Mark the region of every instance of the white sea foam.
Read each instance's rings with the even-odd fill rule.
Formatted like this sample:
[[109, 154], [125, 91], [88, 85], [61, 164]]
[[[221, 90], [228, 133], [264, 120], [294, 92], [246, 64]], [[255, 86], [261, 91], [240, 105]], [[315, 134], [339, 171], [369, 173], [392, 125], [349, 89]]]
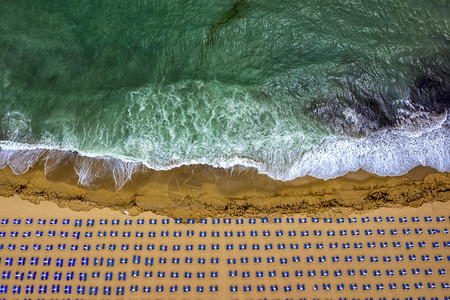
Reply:
[[[141, 163], [154, 170], [166, 170], [185, 165], [205, 164], [226, 169], [241, 166], [255, 168], [261, 173], [266, 174], [274, 179], [286, 181], [307, 175], [325, 179], [331, 179], [359, 169], [363, 169], [381, 176], [391, 176], [402, 175], [418, 165], [429, 166], [440, 171], [450, 171], [450, 132], [443, 126], [436, 129], [425, 132], [417, 136], [403, 135], [397, 132], [389, 131], [378, 132], [362, 139], [355, 139], [338, 136], [329, 136], [323, 144], [310, 149], [295, 157], [284, 157], [292, 154], [278, 152], [271, 157], [278, 161], [256, 161], [250, 158], [244, 158], [236, 156], [224, 158], [200, 158], [188, 160], [181, 160], [171, 164], [161, 165], [147, 161], [140, 162], [126, 158], [116, 157], [79, 152], [73, 163], [75, 171], [79, 178], [78, 183], [83, 186], [91, 187], [106, 176], [113, 177], [116, 189], [120, 189], [131, 177], [137, 170]], [[57, 149], [43, 145], [32, 145], [0, 141], [0, 169], [9, 165], [15, 174], [22, 174], [35, 165], [38, 161], [46, 160], [46, 172], [50, 172], [62, 160], [55, 158], [55, 152], [46, 149], [59, 150], [59, 154], [77, 151], [77, 149]]]

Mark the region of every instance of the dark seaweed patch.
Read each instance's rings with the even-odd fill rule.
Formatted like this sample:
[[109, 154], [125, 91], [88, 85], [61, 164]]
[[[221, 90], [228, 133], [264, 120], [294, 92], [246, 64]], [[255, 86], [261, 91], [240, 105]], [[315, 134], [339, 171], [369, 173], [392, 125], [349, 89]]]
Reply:
[[450, 108], [450, 88], [449, 75], [444, 72], [443, 76], [431, 76], [425, 75], [420, 77], [415, 80], [414, 85], [410, 89], [410, 100], [412, 104], [416, 108], [431, 112], [435, 112], [439, 113], [443, 112], [446, 108]]
[[393, 126], [396, 122], [390, 104], [386, 101], [382, 95], [376, 94], [372, 94], [352, 99], [348, 99], [341, 97], [329, 97], [314, 99], [304, 104], [302, 108], [304, 114], [317, 121], [324, 124], [332, 129], [336, 133], [344, 133], [348, 135], [357, 137], [364, 136], [374, 131]]
[[244, 17], [241, 14], [250, 7], [247, 0], [238, 0], [233, 4], [232, 8], [225, 13], [223, 17], [212, 24], [209, 28], [207, 39], [205, 43], [206, 47], [214, 44], [214, 36], [217, 30], [222, 27], [227, 25], [236, 19]]
[[394, 127], [403, 122], [403, 119], [408, 115], [401, 115], [406, 111], [415, 111], [435, 113], [442, 113], [450, 108], [450, 77], [446, 71], [433, 72], [433, 75], [422, 75], [417, 77], [409, 89], [409, 100], [410, 104], [406, 104], [402, 107], [397, 107], [394, 100], [385, 95], [374, 92], [360, 91], [352, 90], [349, 96], [345, 97], [341, 96], [327, 96], [309, 100], [302, 107], [303, 113], [312, 119], [326, 126], [336, 133], [343, 133], [347, 135], [358, 137], [367, 135], [375, 131]]

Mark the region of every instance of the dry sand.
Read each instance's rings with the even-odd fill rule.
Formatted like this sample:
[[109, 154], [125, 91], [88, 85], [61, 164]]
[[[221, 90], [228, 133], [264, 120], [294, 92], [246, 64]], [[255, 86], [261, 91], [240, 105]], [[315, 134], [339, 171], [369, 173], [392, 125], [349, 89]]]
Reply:
[[[43, 298], [38, 293], [39, 285], [48, 285], [46, 299], [68, 299], [63, 290], [66, 285], [72, 285], [72, 298], [96, 299], [284, 299], [288, 297], [314, 299], [391, 298], [420, 297], [442, 297], [450, 295], [450, 291], [441, 288], [441, 283], [449, 283], [449, 275], [439, 275], [438, 270], [444, 268], [449, 272], [448, 251], [443, 242], [450, 242], [449, 235], [443, 232], [449, 225], [450, 202], [437, 202], [427, 203], [417, 208], [383, 208], [357, 215], [353, 214], [345, 216], [345, 223], [338, 224], [336, 220], [341, 214], [334, 215], [332, 223], [325, 223], [322, 217], [318, 223], [312, 223], [309, 217], [307, 224], [297, 222], [306, 214], [293, 215], [295, 223], [287, 223], [284, 217], [281, 223], [263, 223], [258, 218], [255, 224], [249, 224], [248, 219], [243, 219], [243, 224], [237, 224], [234, 218], [230, 224], [213, 224], [210, 218], [207, 224], [176, 224], [172, 218], [167, 226], [162, 224], [164, 218], [148, 211], [132, 218], [116, 210], [94, 208], [88, 211], [76, 212], [67, 208], [60, 208], [51, 202], [43, 201], [36, 205], [16, 197], [0, 198], [0, 219], [9, 218], [9, 225], [0, 225], [0, 230], [8, 234], [0, 240], [5, 248], [0, 251], [0, 271], [12, 271], [11, 278], [0, 283], [9, 285], [8, 295], [0, 295], [6, 299]], [[76, 295], [78, 285], [86, 287], [86, 294], [90, 286], [98, 286], [99, 296]], [[30, 246], [28, 251], [9, 250], [5, 247], [11, 243]], [[53, 246], [53, 251], [31, 250], [34, 243]], [[12, 285], [22, 285], [22, 294], [18, 296], [12, 294]], [[43, 257], [53, 257], [51, 267], [42, 267]], [[30, 258], [40, 256], [40, 266], [30, 266]], [[93, 266], [93, 259], [102, 257], [106, 260], [102, 266]], [[116, 297], [116, 287], [125, 287], [125, 296]], [[51, 294], [52, 284], [60, 284], [60, 294]], [[26, 280], [29, 270], [38, 272], [35, 280]], [[17, 271], [26, 273], [23, 281], [13, 279]], [[5, 257], [14, 257], [14, 266], [5, 266]], [[90, 257], [90, 266], [81, 266], [81, 257]], [[77, 258], [76, 267], [67, 267], [68, 258]], [[25, 294], [26, 285], [34, 285], [34, 295]], [[16, 265], [20, 256], [28, 259], [24, 267]], [[145, 266], [145, 257], [154, 258], [154, 266]], [[103, 287], [112, 287], [111, 296], [103, 296]], [[65, 281], [66, 273], [74, 270], [74, 280]], [[66, 265], [62, 268], [55, 265], [57, 258], [64, 259]], [[106, 266], [107, 258], [115, 258], [115, 267]], [[118, 272], [127, 272], [126, 281], [118, 280]], [[49, 280], [41, 281], [41, 271], [49, 272]], [[54, 280], [54, 272], [63, 272], [63, 280]], [[140, 265], [133, 263], [133, 255], [141, 255]], [[113, 281], [105, 280], [105, 272], [113, 272]], [[79, 281], [79, 273], [87, 273], [87, 281]], [[74, 227], [75, 219], [81, 219], [84, 226]], [[191, 293], [182, 293], [183, 285], [191, 287]], [[25, 218], [34, 218], [33, 225], [25, 225]], [[412, 268], [420, 268], [421, 275], [412, 275]], [[429, 235], [427, 229], [439, 229], [440, 233]], [[48, 220], [45, 226], [36, 223], [39, 218]], [[389, 290], [389, 284], [396, 282], [398, 290]], [[350, 291], [350, 283], [359, 285], [357, 291]], [[13, 225], [13, 218], [21, 218], [21, 225]], [[87, 226], [87, 219], [95, 219], [95, 226]], [[393, 262], [383, 263], [383, 256], [390, 256]], [[422, 282], [424, 289], [415, 289], [413, 284]], [[363, 284], [371, 284], [371, 291], [363, 291]], [[156, 293], [156, 287], [164, 284], [164, 292]], [[434, 261], [435, 255], [443, 255], [443, 262]], [[218, 285], [219, 292], [210, 292], [210, 286]], [[266, 292], [257, 292], [257, 286], [265, 285]], [[354, 249], [354, 242], [362, 243], [363, 249]], [[436, 283], [436, 289], [428, 289], [427, 282]], [[404, 254], [404, 260], [397, 263], [395, 256]], [[361, 217], [370, 217], [370, 223], [361, 223]], [[328, 244], [338, 242], [338, 248], [331, 250]], [[376, 248], [367, 248], [367, 242], [376, 242]], [[430, 255], [430, 261], [421, 261], [421, 255]], [[409, 292], [402, 289], [402, 283], [410, 284]], [[150, 294], [143, 293], [143, 286], [152, 288]], [[336, 285], [341, 283], [345, 286], [343, 291], [337, 291]], [[263, 237], [263, 231], [271, 231], [271, 238]], [[300, 263], [292, 262], [292, 256], [300, 256]], [[425, 276], [425, 269], [433, 269], [433, 275]], [[184, 272], [192, 272], [192, 279], [184, 278]], [[322, 288], [323, 283], [331, 285], [331, 290], [327, 291]], [[305, 285], [305, 291], [297, 291], [297, 284]], [[376, 290], [376, 284], [384, 284], [384, 291]], [[130, 292], [130, 286], [138, 285], [138, 292]], [[50, 225], [50, 218], [59, 220], [58, 225]], [[19, 232], [17, 238], [10, 237], [9, 231]], [[66, 243], [66, 250], [58, 250], [57, 245]], [[420, 222], [411, 222], [411, 216], [419, 216]], [[100, 225], [100, 219], [109, 219], [108, 225]], [[360, 236], [352, 236], [351, 230], [360, 230]], [[129, 244], [130, 250], [121, 250], [121, 244]], [[78, 245], [78, 251], [69, 251], [70, 245]], [[83, 245], [91, 245], [91, 251], [82, 251]], [[128, 258], [128, 264], [119, 264], [120, 258]], [[342, 270], [343, 275], [338, 277], [333, 276], [336, 270]], [[237, 271], [238, 277], [229, 277], [229, 271]], [[171, 272], [178, 272], [180, 278], [170, 278]], [[173, 293], [168, 292], [171, 286], [177, 286], [178, 291]], [[400, 249], [392, 246], [393, 241], [402, 243]], [[106, 250], [96, 250], [96, 246], [106, 244]], [[120, 225], [111, 225], [111, 219], [120, 220]], [[28, 238], [22, 238], [23, 233], [31, 231], [32, 235]], [[73, 232], [80, 232], [80, 239], [72, 238]], [[250, 285], [252, 292], [243, 292], [243, 287]], [[292, 292], [284, 293], [284, 286], [291, 286]], [[62, 224], [63, 218], [69, 218], [71, 223], [67, 225]], [[35, 231], [43, 231], [43, 237], [35, 237]], [[93, 238], [84, 238], [86, 232], [93, 232]], [[380, 248], [380, 242], [388, 242], [388, 248]], [[316, 243], [324, 243], [324, 249], [316, 249]], [[234, 250], [226, 250], [226, 244], [234, 244]], [[267, 244], [273, 244], [273, 250], [263, 250]], [[278, 250], [278, 244], [286, 244], [286, 250]], [[332, 262], [332, 256], [340, 256], [340, 262]], [[254, 263], [254, 257], [261, 257], [263, 263]], [[172, 258], [180, 258], [180, 264], [172, 264]], [[407, 269], [407, 275], [399, 276], [399, 270]], [[321, 276], [321, 270], [329, 270], [329, 276]], [[147, 278], [143, 275], [147, 272], [153, 271], [153, 277]], [[303, 277], [295, 277], [295, 271], [303, 271]], [[92, 272], [100, 272], [100, 278], [92, 278]], [[157, 278], [157, 272], [165, 272], [165, 278]], [[205, 272], [205, 278], [197, 278], [197, 272]], [[278, 286], [278, 292], [270, 292], [270, 286]], [[238, 286], [238, 292], [230, 292], [230, 286]], [[435, 218], [443, 215], [446, 221], [437, 222]], [[383, 222], [374, 222], [375, 215], [383, 218]], [[350, 249], [343, 249], [342, 244], [347, 242], [351, 245]], [[133, 250], [134, 245], [143, 245], [143, 250]], [[349, 223], [348, 218], [357, 217], [357, 223]], [[225, 232], [234, 231], [234, 237], [226, 237]], [[218, 258], [220, 263], [210, 264], [211, 258]], [[412, 242], [414, 247], [408, 250], [405, 242]], [[315, 270], [316, 275], [308, 278], [308, 271]], [[69, 233], [67, 238], [60, 237], [60, 231]], [[432, 222], [425, 222], [424, 216], [432, 216]], [[386, 217], [394, 217], [396, 222], [386, 222]], [[390, 229], [396, 229], [399, 235], [390, 235]], [[47, 233], [54, 230], [57, 237], [49, 237]], [[118, 231], [118, 237], [111, 237], [110, 231]], [[432, 242], [439, 242], [440, 248], [432, 248]], [[116, 244], [117, 250], [108, 250], [110, 244]], [[252, 244], [258, 244], [261, 250], [252, 250]], [[417, 261], [410, 261], [408, 255], [416, 255]], [[318, 262], [321, 256], [327, 256], [327, 262]], [[345, 256], [352, 256], [353, 262], [345, 262]], [[355, 270], [355, 276], [347, 276], [348, 270]], [[360, 276], [360, 270], [367, 270], [368, 276]], [[386, 276], [386, 270], [393, 270], [394, 276]], [[210, 276], [211, 271], [219, 273], [217, 279]], [[250, 272], [250, 278], [243, 278], [242, 272]], [[399, 218], [407, 217], [408, 223], [400, 223]], [[301, 231], [310, 232], [308, 237], [301, 237]], [[418, 242], [426, 241], [427, 247], [419, 247]], [[377, 256], [379, 263], [370, 262], [370, 258]], [[157, 225], [149, 224], [149, 219], [157, 219]], [[385, 230], [385, 235], [377, 235], [377, 229]], [[247, 244], [247, 250], [239, 250], [239, 245]], [[132, 271], [139, 271], [140, 276], [131, 277]], [[203, 293], [196, 292], [197, 286], [205, 288]], [[402, 229], [410, 229], [412, 234], [403, 234]], [[144, 225], [137, 225], [137, 219], [144, 219]], [[187, 236], [187, 230], [194, 230], [194, 236]], [[347, 230], [347, 236], [340, 236], [340, 230]], [[304, 249], [304, 243], [311, 243], [311, 249]], [[148, 244], [154, 244], [154, 250], [146, 250]], [[193, 251], [186, 251], [186, 245], [193, 245]], [[365, 256], [365, 262], [359, 262], [357, 256]], [[314, 256], [314, 262], [307, 263], [308, 256]], [[192, 258], [194, 263], [186, 264], [185, 258]], [[288, 264], [282, 264], [279, 258], [287, 258]], [[374, 276], [373, 271], [381, 270], [381, 276]], [[136, 237], [136, 232], [143, 232], [144, 238]], [[265, 273], [263, 277], [256, 277], [256, 271]], [[132, 225], [124, 225], [125, 220], [133, 220]], [[131, 232], [131, 237], [123, 237], [123, 232]], [[326, 231], [334, 231], [336, 236], [328, 236]], [[299, 249], [290, 249], [290, 244], [297, 244]], [[249, 258], [249, 263], [241, 263], [241, 258]], [[214, 244], [219, 244], [219, 250], [210, 249]], [[414, 233], [417, 228], [423, 229], [423, 234]], [[266, 263], [269, 257], [274, 257], [274, 263]], [[167, 246], [167, 251], [160, 251], [160, 245]], [[173, 251], [173, 245], [180, 245], [180, 250]], [[245, 231], [245, 237], [238, 237], [237, 233]], [[206, 260], [205, 264], [198, 264], [198, 258]], [[236, 259], [236, 263], [227, 264], [228, 259]], [[323, 232], [321, 236], [314, 235], [314, 230]], [[373, 235], [366, 235], [364, 230], [372, 230]], [[198, 250], [199, 245], [205, 245], [207, 250]], [[167, 258], [167, 263], [160, 263], [159, 258]], [[161, 231], [169, 231], [167, 237], [161, 235]], [[269, 277], [271, 271], [276, 271], [277, 276]], [[181, 237], [174, 237], [174, 233], [181, 231]], [[97, 233], [106, 231], [106, 235], [99, 237]], [[256, 231], [259, 235], [251, 237], [251, 231]], [[155, 237], [149, 237], [149, 232], [156, 232]], [[289, 272], [289, 277], [282, 277], [283, 272]], [[219, 232], [219, 237], [212, 236], [212, 232]], [[296, 237], [288, 235], [296, 230]], [[276, 236], [281, 229], [284, 235]], [[205, 232], [206, 237], [201, 237], [200, 232]], [[317, 283], [319, 290], [313, 290]]]
[[361, 170], [338, 178], [326, 181], [310, 177], [305, 177], [286, 182], [272, 180], [268, 176], [259, 174], [253, 169], [242, 169], [224, 170], [201, 165], [180, 167], [169, 171], [146, 171], [137, 175], [118, 192], [110, 188], [88, 189], [77, 184], [77, 177], [73, 170], [54, 173], [50, 178], [46, 177], [42, 166], [38, 165], [23, 175], [15, 175], [8, 167], [0, 170], [0, 196], [7, 196], [17, 195], [34, 203], [46, 200], [53, 201], [61, 207], [68, 207], [76, 211], [107, 207], [122, 211], [126, 209], [133, 214], [149, 211], [166, 216], [191, 218], [225, 216], [250, 216], [291, 215], [297, 213], [305, 213], [310, 215], [361, 212], [382, 207], [399, 207], [406, 206], [417, 207], [432, 201], [448, 201], [450, 197], [450, 177], [448, 172], [438, 172], [428, 167], [417, 167], [404, 176], [390, 177], [380, 177]]

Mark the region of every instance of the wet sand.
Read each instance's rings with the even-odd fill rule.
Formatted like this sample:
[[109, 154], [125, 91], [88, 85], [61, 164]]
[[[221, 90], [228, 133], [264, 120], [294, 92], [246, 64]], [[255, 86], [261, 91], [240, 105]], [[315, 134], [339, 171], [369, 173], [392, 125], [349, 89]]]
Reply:
[[16, 175], [8, 168], [0, 169], [0, 196], [8, 197], [15, 195], [32, 202], [51, 201], [62, 207], [67, 207], [76, 211], [85, 211], [95, 208], [107, 207], [121, 211], [127, 210], [133, 215], [148, 211], [164, 216], [190, 218], [227, 216], [237, 217], [242, 216], [276, 216], [297, 214], [318, 215], [348, 214], [381, 208], [418, 207], [431, 201], [450, 201], [450, 175], [446, 172], [440, 172], [428, 167], [417, 167], [403, 176], [391, 177], [381, 177], [361, 170], [327, 181], [307, 176], [286, 182], [274, 180], [251, 169], [237, 167], [232, 170], [219, 169], [203, 165], [185, 166], [167, 171], [159, 171], [145, 170], [136, 175], [119, 191], [115, 191], [111, 182], [99, 182], [98, 187], [89, 189], [79, 185], [77, 176], [70, 167], [46, 176], [42, 165], [37, 165], [22, 175]]

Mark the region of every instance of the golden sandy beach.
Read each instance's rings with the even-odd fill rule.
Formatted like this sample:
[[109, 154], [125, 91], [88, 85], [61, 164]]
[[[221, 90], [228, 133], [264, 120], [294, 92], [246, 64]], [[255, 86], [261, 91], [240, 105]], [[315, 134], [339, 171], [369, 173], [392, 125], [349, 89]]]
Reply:
[[432, 201], [448, 201], [450, 197], [450, 177], [448, 172], [438, 172], [428, 167], [417, 167], [403, 176], [391, 177], [381, 177], [361, 170], [347, 175], [326, 181], [310, 177], [305, 177], [286, 182], [276, 181], [251, 169], [224, 170], [201, 165], [180, 167], [169, 171], [147, 171], [135, 176], [121, 190], [116, 191], [112, 188], [87, 189], [77, 184], [76, 173], [63, 170], [50, 178], [46, 177], [42, 166], [38, 166], [19, 176], [12, 173], [8, 167], [0, 170], [0, 196], [7, 196], [17, 195], [34, 203], [46, 200], [53, 201], [61, 207], [68, 207], [77, 211], [95, 208], [108, 207], [118, 210], [129, 210], [133, 215], [147, 210], [163, 216], [193, 218], [223, 216], [248, 216], [289, 215], [297, 213], [304, 213], [312, 215], [361, 212], [382, 207], [397, 208], [405, 206], [417, 207]]
[[[88, 190], [69, 180], [48, 179], [39, 167], [17, 177], [7, 168], [0, 170], [0, 218], [9, 222], [1, 225], [0, 273], [3, 277], [0, 288], [0, 298], [13, 299], [76, 299], [299, 299], [368, 299], [373, 298], [402, 299], [406, 296], [435, 297], [449, 296], [449, 265], [450, 179], [449, 174], [421, 166], [400, 177], [381, 177], [362, 171], [326, 181], [308, 177], [288, 182], [275, 181], [252, 170], [218, 170], [202, 166], [194, 166], [136, 177], [121, 190], [104, 189]], [[53, 262], [44, 267], [43, 261], [51, 257]], [[38, 256], [42, 264], [32, 264]]]
[[14, 197], [0, 199], [1, 238], [0, 283], [0, 298], [11, 299], [130, 299], [377, 299], [404, 299], [410, 297], [439, 297], [449, 296], [449, 256], [449, 202], [430, 202], [416, 208], [382, 208], [360, 214], [336, 215], [332, 217], [309, 218], [304, 214], [296, 214], [291, 217], [263, 219], [240, 218], [204, 219], [194, 224], [178, 223], [173, 219], [146, 212], [134, 217], [106, 208], [79, 212], [59, 207], [50, 201], [43, 201], [37, 205]]

